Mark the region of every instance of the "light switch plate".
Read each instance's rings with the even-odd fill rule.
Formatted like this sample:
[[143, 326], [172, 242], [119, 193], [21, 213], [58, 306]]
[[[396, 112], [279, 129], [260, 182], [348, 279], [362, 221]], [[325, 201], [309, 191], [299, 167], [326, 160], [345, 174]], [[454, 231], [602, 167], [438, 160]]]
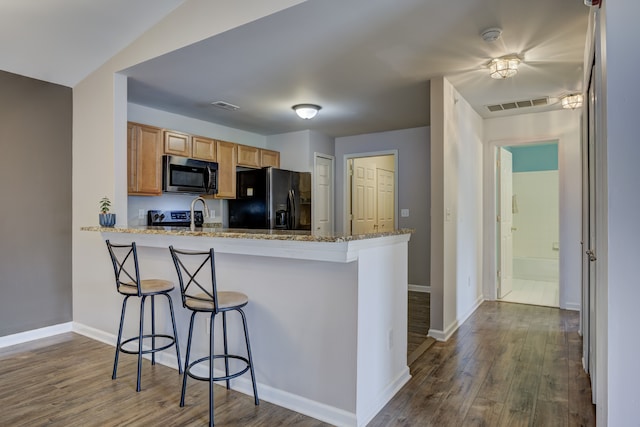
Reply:
[[401, 217], [409, 217], [409, 209], [401, 209]]

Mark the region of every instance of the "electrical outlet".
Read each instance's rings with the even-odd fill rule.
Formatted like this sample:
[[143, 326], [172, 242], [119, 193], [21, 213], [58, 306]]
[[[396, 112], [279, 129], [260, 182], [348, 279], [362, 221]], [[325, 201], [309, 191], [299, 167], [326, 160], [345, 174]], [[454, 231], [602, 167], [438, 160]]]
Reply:
[[409, 209], [401, 209], [401, 217], [409, 217]]
[[139, 219], [144, 219], [145, 215], [145, 213], [144, 209], [139, 209], [138, 216]]

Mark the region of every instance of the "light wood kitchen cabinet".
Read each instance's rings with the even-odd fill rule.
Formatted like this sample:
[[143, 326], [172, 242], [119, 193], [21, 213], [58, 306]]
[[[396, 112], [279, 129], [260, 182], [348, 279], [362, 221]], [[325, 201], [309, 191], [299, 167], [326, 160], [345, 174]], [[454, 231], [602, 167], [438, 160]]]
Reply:
[[162, 194], [162, 165], [163, 143], [163, 133], [162, 129], [154, 127], [130, 122], [127, 126], [128, 194], [133, 195], [138, 195], [157, 196]]
[[217, 158], [216, 153], [216, 142], [214, 139], [197, 136], [192, 136], [192, 154], [190, 157], [197, 159], [214, 162]]
[[174, 155], [186, 157], [191, 157], [191, 137], [190, 135], [168, 130], [164, 130], [164, 153]]
[[247, 167], [254, 168], [260, 168], [260, 149], [256, 147], [249, 146], [237, 144], [237, 165]]
[[236, 173], [237, 155], [236, 144], [231, 142], [216, 140], [216, 151], [218, 166], [218, 193], [215, 198], [234, 199], [236, 196]]
[[260, 149], [260, 167], [267, 167], [271, 166], [276, 168], [280, 168], [280, 153], [277, 151], [262, 149]]

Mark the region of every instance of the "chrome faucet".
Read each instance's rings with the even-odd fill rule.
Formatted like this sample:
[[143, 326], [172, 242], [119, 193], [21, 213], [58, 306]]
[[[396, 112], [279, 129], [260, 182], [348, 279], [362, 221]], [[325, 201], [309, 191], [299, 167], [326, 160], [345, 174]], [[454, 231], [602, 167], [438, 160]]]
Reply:
[[209, 215], [209, 210], [205, 201], [202, 197], [198, 196], [192, 201], [190, 211], [190, 229], [191, 231], [195, 231], [195, 219], [194, 208], [197, 201], [200, 200], [202, 203], [204, 207], [204, 216], [205, 218], [209, 218], [210, 214]]

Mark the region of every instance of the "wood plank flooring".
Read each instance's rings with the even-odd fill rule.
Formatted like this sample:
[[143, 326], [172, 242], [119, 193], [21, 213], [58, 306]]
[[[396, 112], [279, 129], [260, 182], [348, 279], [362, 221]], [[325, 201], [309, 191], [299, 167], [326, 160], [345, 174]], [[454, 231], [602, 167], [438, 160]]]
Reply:
[[[581, 340], [577, 333], [578, 313], [549, 308], [497, 302], [485, 302], [448, 342], [435, 344], [411, 365], [412, 378], [371, 422], [369, 426], [595, 426], [595, 413], [590, 401], [590, 384], [581, 367]], [[207, 387], [203, 382], [190, 381], [185, 408], [179, 408], [180, 375], [173, 369], [160, 365], [151, 366], [146, 359], [143, 364], [142, 392], [135, 393], [136, 358], [123, 354], [116, 381], [110, 380], [114, 348], [79, 335], [68, 333], [0, 350], [0, 426], [195, 426], [208, 424]], [[323, 426], [327, 424], [263, 401], [255, 407], [252, 397], [216, 385], [215, 406], [216, 426]]]
[[407, 363], [410, 365], [430, 347], [436, 341], [432, 338], [427, 336], [430, 325], [430, 294], [425, 292], [408, 291], [408, 328], [407, 351]]
[[[176, 370], [159, 364], [152, 366], [149, 360], [143, 360], [142, 391], [136, 394], [136, 356], [121, 354], [118, 369], [118, 379], [111, 380], [114, 348], [77, 334], [69, 333], [0, 350], [0, 426], [168, 426], [208, 426], [208, 387], [205, 382], [189, 380], [185, 408], [179, 408], [181, 377]], [[329, 425], [264, 401], [255, 407], [252, 397], [216, 385], [214, 396], [216, 426], [259, 426], [292, 425], [306, 427]]]
[[581, 365], [581, 339], [578, 334], [579, 313], [552, 308], [499, 302], [484, 302], [447, 343], [437, 342], [411, 365], [412, 378], [372, 421], [369, 427], [409, 426], [595, 426], [595, 409], [591, 402], [590, 382]]

